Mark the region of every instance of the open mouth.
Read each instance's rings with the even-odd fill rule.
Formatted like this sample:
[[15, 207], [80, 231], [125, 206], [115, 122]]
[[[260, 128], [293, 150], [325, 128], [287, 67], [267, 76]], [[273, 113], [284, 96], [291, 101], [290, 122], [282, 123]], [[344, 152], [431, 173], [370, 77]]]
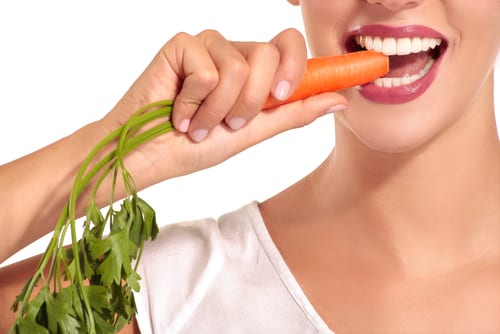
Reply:
[[374, 84], [380, 87], [384, 87], [388, 88], [411, 84], [425, 76], [429, 71], [435, 62], [442, 54], [446, 44], [439, 38], [434, 38], [408, 37], [400, 38], [372, 36], [363, 36], [359, 35], [354, 37], [347, 47], [348, 51], [371, 50], [377, 51], [389, 56], [389, 64], [390, 71], [386, 76], [375, 80]]
[[[447, 43], [443, 36], [431, 29], [419, 26], [391, 27], [374, 25], [362, 27], [350, 33], [345, 40], [345, 48], [347, 52], [352, 52], [364, 50], [373, 50], [389, 56], [389, 72], [382, 78], [374, 80], [372, 84], [379, 88], [393, 88], [390, 92], [376, 91], [377, 95], [383, 94], [387, 97], [392, 94], [392, 101], [386, 102], [401, 102], [421, 94], [430, 84], [434, 78], [439, 62], [447, 47]], [[369, 91], [375, 91], [371, 87]], [[394, 88], [402, 88], [395, 91]], [[405, 95], [404, 99], [401, 95]]]
[[390, 71], [382, 78], [377, 79], [373, 82], [376, 86], [389, 88], [412, 84], [425, 76], [430, 70], [434, 64], [441, 56], [445, 52], [447, 44], [444, 39], [437, 37], [387, 37], [367, 35], [358, 35], [356, 34], [347, 39], [345, 46], [347, 52], [351, 52], [363, 50], [373, 50], [389, 56], [389, 67]]

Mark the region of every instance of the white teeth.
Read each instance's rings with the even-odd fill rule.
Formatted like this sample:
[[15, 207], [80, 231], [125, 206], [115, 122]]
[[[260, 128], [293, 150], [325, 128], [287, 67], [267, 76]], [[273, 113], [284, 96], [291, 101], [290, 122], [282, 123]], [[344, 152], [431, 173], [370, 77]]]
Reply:
[[409, 39], [411, 38], [402, 38], [397, 40], [397, 55], [407, 55], [411, 53], [412, 51], [412, 41]]
[[420, 38], [413, 38], [411, 41], [411, 53], [416, 53], [420, 52], [421, 49], [422, 51], [422, 39]]
[[[380, 52], [388, 56], [399, 55], [397, 56], [408, 55], [414, 53], [426, 52], [430, 49], [434, 49], [442, 43], [442, 39], [436, 38], [406, 37], [401, 38], [372, 36], [356, 36], [356, 43], [365, 49]], [[418, 74], [410, 75], [408, 74], [402, 77], [385, 77], [377, 79], [373, 82], [376, 86], [388, 88], [396, 87], [404, 85], [408, 85], [420, 79], [427, 74], [434, 63], [434, 59], [430, 59], [423, 69]]]
[[396, 39], [392, 38], [384, 38], [382, 41], [382, 49], [381, 51], [385, 54], [390, 56], [391, 55], [396, 55], [397, 53], [397, 44]]
[[386, 37], [384, 38], [377, 36], [357, 36], [356, 41], [361, 47], [383, 53], [388, 56], [397, 55], [406, 55], [414, 53], [424, 52], [435, 48], [441, 44], [442, 40], [438, 38], [425, 38], [415, 37], [411, 38], [407, 37], [401, 38]]
[[432, 58], [418, 74], [411, 75], [406, 75], [401, 78], [393, 77], [395, 78], [387, 77], [379, 78], [374, 80], [373, 83], [377, 86], [387, 88], [397, 87], [403, 85], [407, 85], [412, 83], [420, 79], [427, 74], [434, 63]]

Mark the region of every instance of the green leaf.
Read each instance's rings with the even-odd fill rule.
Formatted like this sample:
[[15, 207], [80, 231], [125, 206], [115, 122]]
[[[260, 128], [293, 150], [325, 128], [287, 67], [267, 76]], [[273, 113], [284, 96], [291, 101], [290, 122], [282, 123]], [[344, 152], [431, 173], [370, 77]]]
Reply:
[[89, 302], [94, 310], [101, 313], [108, 308], [108, 305], [111, 298], [111, 293], [106, 287], [97, 285], [91, 285], [89, 286], [85, 286], [84, 289], [87, 295]]
[[66, 280], [71, 280], [71, 278], [75, 277], [76, 271], [76, 263], [73, 259], [70, 264], [66, 266], [65, 270], [64, 271], [64, 275]]
[[[89, 235], [82, 237], [78, 242], [78, 257], [80, 265], [80, 270], [82, 274], [84, 279], [89, 278], [93, 276], [95, 272], [88, 258], [87, 253], [86, 246]], [[63, 250], [63, 260], [65, 264], [64, 272], [66, 280], [70, 281], [76, 277], [76, 261], [74, 260], [74, 256], [72, 246]]]
[[81, 278], [86, 279], [91, 278], [95, 273], [95, 269], [91, 258], [89, 258], [88, 241], [89, 234], [83, 236], [78, 242], [78, 249], [80, 268], [83, 277]]
[[63, 289], [60, 293], [57, 293], [54, 297], [47, 288], [40, 291], [40, 292], [44, 299], [46, 305], [48, 322], [48, 328], [51, 333], [58, 333], [59, 328], [61, 333], [70, 334], [78, 334], [80, 326], [78, 322], [74, 317], [74, 311], [72, 306], [73, 302], [70, 290]]
[[154, 210], [147, 202], [140, 198], [137, 198], [137, 207], [139, 208], [143, 218], [144, 223], [144, 227], [142, 236], [143, 240], [155, 239], [159, 231], [156, 219], [156, 214]]
[[29, 318], [22, 318], [17, 320], [13, 327], [10, 333], [27, 334], [49, 334], [49, 331], [45, 328], [36, 323], [35, 321]]
[[[86, 209], [86, 218], [85, 225], [88, 227], [84, 231], [84, 237], [88, 233], [90, 233], [96, 237], [97, 238], [101, 238], [103, 234], [106, 225], [106, 221], [102, 214], [101, 210], [97, 206], [95, 202], [92, 199], [91, 201]], [[89, 223], [92, 223], [94, 226], [90, 232], [88, 230]]]
[[[139, 208], [136, 205], [136, 213], [134, 219], [130, 223], [128, 227], [129, 231], [129, 237], [130, 239], [138, 248], [142, 246], [143, 242], [142, 237], [144, 226], [143, 218]], [[131, 257], [134, 258], [136, 254], [131, 254]]]
[[107, 321], [107, 320], [102, 314], [94, 312], [94, 316], [96, 328], [96, 332], [99, 333], [104, 333], [108, 334], [117, 333], [117, 330], [120, 329], [113, 325], [114, 324]]
[[101, 280], [104, 285], [109, 285], [113, 282], [120, 285], [122, 278], [122, 270], [124, 271], [125, 277], [129, 275], [132, 269], [131, 266], [131, 260], [129, 257], [130, 247], [135, 248], [135, 246], [128, 236], [127, 230], [122, 231], [114, 234], [103, 240], [98, 240], [94, 242], [92, 249], [93, 257], [98, 256], [106, 255], [104, 259], [97, 269], [97, 273], [101, 275]]
[[[41, 293], [40, 293], [34, 298], [33, 298], [27, 306], [26, 311], [26, 318], [35, 319], [40, 319], [41, 317], [45, 317], [45, 315], [40, 313], [44, 311], [42, 307], [45, 303], [45, 294]], [[44, 290], [48, 291], [48, 287], [46, 285], [44, 288], [43, 286], [41, 291]]]
[[93, 200], [92, 199], [86, 209], [86, 217], [87, 221], [91, 222], [96, 226], [102, 226], [105, 220], [103, 216], [101, 211]]
[[87, 241], [89, 245], [90, 255], [93, 260], [98, 260], [108, 252], [111, 248], [111, 242], [109, 238], [103, 239], [98, 239], [92, 236], [90, 236]]
[[[129, 221], [133, 219], [133, 212], [129, 211], [128, 210], [126, 205], [122, 204], [120, 210], [114, 213], [112, 219], [111, 230], [110, 234], [118, 233], [120, 231], [126, 228], [129, 223]], [[130, 200], [125, 198], [124, 203], [126, 203]]]
[[141, 276], [134, 270], [132, 270], [130, 274], [126, 279], [126, 283], [130, 286], [130, 288], [139, 293], [140, 287], [139, 281], [141, 280]]
[[17, 295], [11, 307], [11, 309], [13, 312], [17, 312], [19, 305], [23, 301], [24, 297], [25, 296], [29, 286], [30, 286], [31, 282], [38, 279], [39, 278], [34, 276], [28, 280], [27, 281], [24, 285], [19, 295]]
[[74, 313], [76, 318], [79, 319], [84, 319], [83, 302], [77, 289], [75, 285], [70, 285], [69, 288], [71, 291], [71, 295], [70, 293], [69, 298], [71, 298], [71, 302]]

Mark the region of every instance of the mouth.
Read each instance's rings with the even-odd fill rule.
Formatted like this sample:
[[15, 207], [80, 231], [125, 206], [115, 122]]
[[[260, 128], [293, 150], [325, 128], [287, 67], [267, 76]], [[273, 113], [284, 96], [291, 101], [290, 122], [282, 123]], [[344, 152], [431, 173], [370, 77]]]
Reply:
[[366, 97], [377, 102], [386, 103], [400, 103], [409, 101], [421, 95], [430, 86], [436, 75], [438, 66], [447, 48], [447, 41], [441, 34], [427, 27], [416, 26], [393, 27], [378, 25], [371, 25], [361, 27], [349, 33], [345, 40], [344, 47], [347, 52], [353, 52], [363, 50], [374, 50], [389, 56], [389, 72], [382, 78], [378, 78], [370, 84], [361, 87], [361, 93]]

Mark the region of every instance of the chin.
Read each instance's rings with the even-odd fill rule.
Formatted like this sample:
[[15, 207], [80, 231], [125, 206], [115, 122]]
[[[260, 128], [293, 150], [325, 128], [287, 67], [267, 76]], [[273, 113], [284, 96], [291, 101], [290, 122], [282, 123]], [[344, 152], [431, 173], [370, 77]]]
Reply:
[[426, 142], [418, 140], [411, 140], [408, 138], [395, 138], [391, 139], [386, 137], [381, 140], [378, 138], [365, 137], [357, 136], [358, 140], [364, 145], [371, 150], [382, 153], [395, 154], [404, 154], [413, 152], [417, 150], [418, 148], [423, 146]]
[[368, 116], [357, 113], [342, 115], [337, 115], [337, 123], [342, 124], [340, 129], [337, 125], [337, 130], [342, 132], [346, 131], [351, 134], [348, 135], [367, 148], [374, 151], [393, 154], [408, 153], [415, 151], [422, 147], [432, 140], [435, 134], [435, 130], [428, 123], [417, 120], [407, 114], [406, 117], [388, 117], [375, 112]]

